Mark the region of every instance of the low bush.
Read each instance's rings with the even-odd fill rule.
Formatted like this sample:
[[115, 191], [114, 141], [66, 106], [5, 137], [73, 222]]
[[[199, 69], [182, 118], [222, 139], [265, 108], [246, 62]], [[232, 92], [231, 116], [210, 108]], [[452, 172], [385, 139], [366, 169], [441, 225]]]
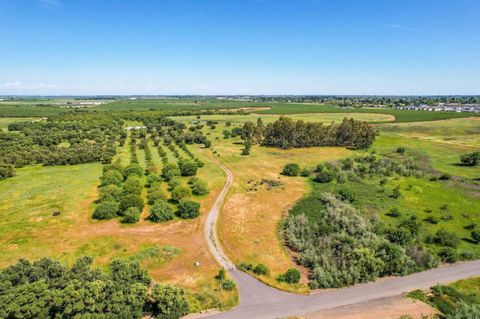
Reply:
[[258, 275], [267, 275], [269, 274], [269, 270], [267, 266], [263, 264], [259, 264], [253, 268], [253, 272]]
[[192, 192], [190, 188], [186, 186], [179, 185], [174, 188], [171, 193], [171, 199], [176, 202], [180, 202], [181, 200], [192, 196]]
[[297, 269], [293, 268], [289, 268], [284, 274], [280, 275], [277, 279], [278, 281], [285, 282], [291, 284], [295, 284], [299, 282], [301, 277], [301, 276], [300, 272]]
[[300, 173], [300, 168], [299, 164], [295, 163], [289, 163], [285, 165], [281, 173], [282, 175], [289, 176], [298, 176]]

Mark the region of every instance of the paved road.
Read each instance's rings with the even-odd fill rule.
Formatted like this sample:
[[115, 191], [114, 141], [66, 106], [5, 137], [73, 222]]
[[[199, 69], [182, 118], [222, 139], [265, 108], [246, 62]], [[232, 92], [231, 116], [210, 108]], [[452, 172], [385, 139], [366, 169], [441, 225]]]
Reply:
[[469, 277], [480, 276], [480, 260], [462, 263], [434, 269], [402, 277], [396, 277], [383, 279], [373, 282], [340, 289], [327, 291], [306, 296], [293, 294], [280, 291], [267, 286], [249, 275], [237, 269], [224, 253], [219, 244], [216, 231], [216, 221], [226, 195], [233, 181], [233, 174], [228, 168], [217, 160], [213, 159], [214, 163], [224, 170], [227, 176], [227, 182], [217, 198], [206, 219], [205, 235], [211, 251], [219, 263], [225, 268], [229, 270], [231, 276], [235, 279], [240, 295], [240, 304], [232, 311], [214, 315], [207, 317], [214, 319], [241, 319], [245, 318], [254, 319], [270, 319], [299, 315], [332, 308], [388, 297], [396, 296], [415, 289], [426, 289], [439, 283], [447, 283]]

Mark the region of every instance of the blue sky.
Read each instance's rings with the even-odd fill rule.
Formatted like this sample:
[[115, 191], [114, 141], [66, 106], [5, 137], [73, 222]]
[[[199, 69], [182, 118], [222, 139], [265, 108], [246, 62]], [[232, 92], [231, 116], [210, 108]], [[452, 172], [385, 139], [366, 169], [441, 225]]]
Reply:
[[194, 0], [76, 0], [0, 0], [0, 94], [286, 94], [480, 94], [480, 0]]

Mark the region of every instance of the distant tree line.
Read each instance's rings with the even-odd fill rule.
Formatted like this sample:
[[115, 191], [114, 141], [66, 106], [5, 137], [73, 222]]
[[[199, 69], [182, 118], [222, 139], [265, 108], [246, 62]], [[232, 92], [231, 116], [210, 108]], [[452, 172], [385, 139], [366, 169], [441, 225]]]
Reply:
[[182, 288], [162, 283], [153, 284], [152, 280], [138, 262], [131, 260], [115, 260], [108, 266], [108, 272], [97, 269], [91, 269], [92, 259], [88, 257], [82, 257], [77, 260], [71, 268], [66, 267], [57, 261], [49, 258], [42, 258], [32, 263], [24, 259], [0, 271], [0, 318], [10, 319], [19, 318], [101, 318], [109, 319], [120, 318], [142, 318], [146, 316], [152, 316], [156, 318], [178, 318], [188, 313], [190, 309], [185, 292]]
[[62, 121], [20, 122], [10, 124], [8, 128], [10, 132], [0, 132], [0, 179], [14, 176], [14, 168], [33, 164], [54, 165], [69, 165], [96, 162], [109, 163], [116, 152], [115, 148], [116, 142], [123, 144], [126, 135], [122, 127], [123, 123], [108, 117], [99, 117], [95, 120], [89, 121]]
[[286, 117], [280, 117], [276, 122], [268, 124], [265, 128], [260, 118], [256, 125], [249, 121], [245, 122], [242, 128], [242, 138], [246, 144], [260, 144], [264, 146], [271, 146], [285, 149], [292, 148], [323, 146], [342, 146], [362, 149], [367, 148], [372, 144], [377, 134], [375, 129], [367, 123], [345, 118], [340, 124], [333, 123], [326, 125], [322, 123], [306, 122], [302, 120], [294, 121], [290, 118]]

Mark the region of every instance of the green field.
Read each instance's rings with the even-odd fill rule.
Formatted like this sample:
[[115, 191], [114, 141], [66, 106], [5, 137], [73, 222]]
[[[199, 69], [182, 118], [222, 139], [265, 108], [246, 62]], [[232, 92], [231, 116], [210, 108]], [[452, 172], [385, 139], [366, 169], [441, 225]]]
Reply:
[[39, 118], [27, 117], [3, 117], [5, 118], [0, 117], [0, 131], [3, 130], [5, 131], [8, 130], [8, 125], [12, 123], [18, 122], [33, 121], [39, 120]]

